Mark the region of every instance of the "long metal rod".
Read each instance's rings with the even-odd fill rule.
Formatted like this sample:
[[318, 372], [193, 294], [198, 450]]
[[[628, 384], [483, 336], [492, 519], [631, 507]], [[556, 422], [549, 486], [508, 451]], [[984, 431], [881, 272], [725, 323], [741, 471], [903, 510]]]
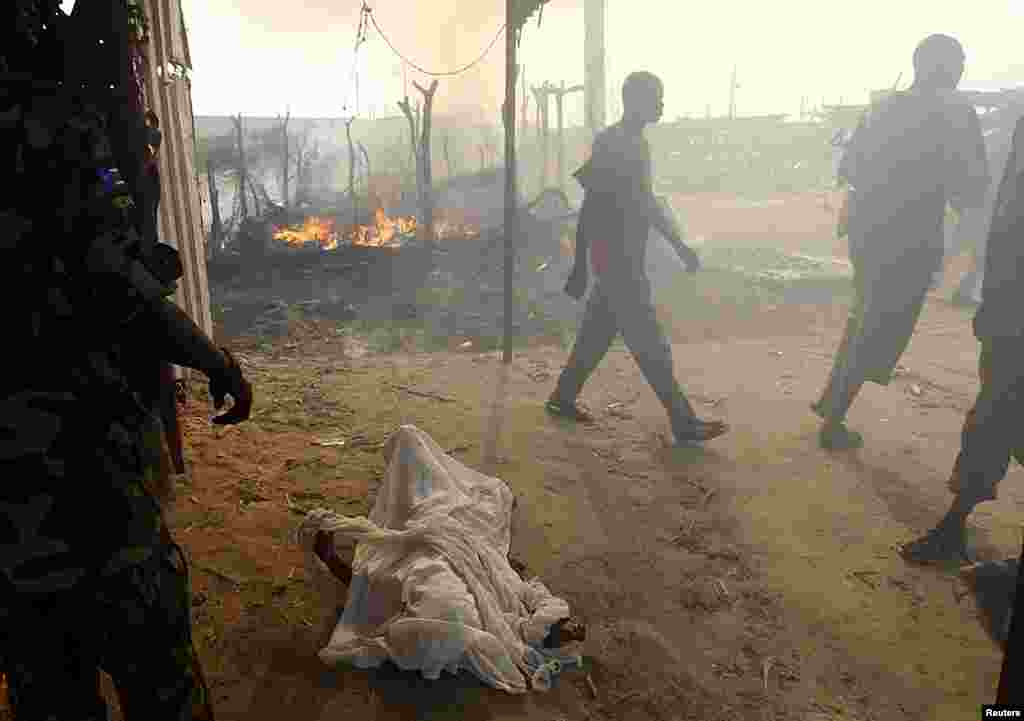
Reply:
[[515, 21], [513, 0], [506, 0], [506, 66], [505, 99], [503, 108], [505, 136], [505, 189], [504, 234], [505, 253], [504, 266], [504, 330], [502, 360], [504, 364], [511, 364], [514, 306], [514, 273], [516, 245], [519, 235], [519, 223], [517, 202], [515, 124], [516, 118], [516, 90], [517, 74], [516, 51], [517, 27]]

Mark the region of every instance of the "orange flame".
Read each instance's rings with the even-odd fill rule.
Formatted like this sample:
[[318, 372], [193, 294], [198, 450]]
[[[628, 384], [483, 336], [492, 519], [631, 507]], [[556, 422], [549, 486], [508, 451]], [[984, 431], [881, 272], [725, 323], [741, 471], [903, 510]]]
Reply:
[[305, 219], [300, 226], [281, 226], [275, 229], [273, 236], [274, 240], [282, 241], [294, 247], [299, 247], [307, 243], [319, 243], [323, 250], [332, 250], [338, 247], [338, 237], [333, 219], [312, 216]]
[[399, 235], [409, 235], [416, 232], [417, 224], [415, 217], [403, 217], [389, 218], [381, 207], [374, 212], [374, 222], [373, 226], [361, 225], [355, 226], [349, 237], [353, 244], [374, 247], [398, 247], [402, 245]]
[[[415, 234], [418, 229], [417, 219], [412, 216], [389, 217], [381, 207], [374, 212], [374, 223], [370, 225], [358, 225], [351, 227], [343, 236], [354, 245], [397, 248], [402, 246], [402, 237]], [[310, 216], [300, 225], [275, 227], [272, 238], [297, 248], [308, 243], [318, 243], [323, 250], [335, 250], [342, 236], [337, 232], [335, 219]], [[474, 238], [479, 236], [480, 227], [459, 211], [441, 211], [436, 214], [435, 227], [438, 239], [460, 238]]]

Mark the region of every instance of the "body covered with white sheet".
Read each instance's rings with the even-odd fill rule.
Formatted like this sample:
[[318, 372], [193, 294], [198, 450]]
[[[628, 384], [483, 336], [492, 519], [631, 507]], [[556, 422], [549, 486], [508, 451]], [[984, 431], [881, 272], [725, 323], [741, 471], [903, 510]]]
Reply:
[[552, 676], [571, 658], [541, 647], [552, 625], [569, 616], [568, 603], [553, 596], [539, 580], [523, 581], [508, 563], [514, 495], [504, 482], [475, 471], [447, 455], [432, 438], [414, 426], [405, 425], [392, 436], [385, 449], [390, 464], [369, 518], [342, 516], [321, 508], [310, 512], [297, 533], [314, 574], [330, 573], [312, 550], [317, 531], [333, 532], [336, 545], [356, 541], [353, 577], [341, 619], [319, 657], [328, 664], [349, 663], [361, 668], [374, 668], [389, 659], [401, 668], [418, 670], [428, 679], [437, 679], [442, 671], [468, 670], [490, 685], [512, 693], [549, 688]]

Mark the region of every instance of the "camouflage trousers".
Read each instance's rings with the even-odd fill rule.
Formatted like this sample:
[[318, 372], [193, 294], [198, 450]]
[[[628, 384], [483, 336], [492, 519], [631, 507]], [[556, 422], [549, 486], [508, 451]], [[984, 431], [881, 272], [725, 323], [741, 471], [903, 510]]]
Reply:
[[69, 591], [39, 595], [1, 593], [0, 613], [7, 617], [2, 620], [2, 663], [8, 675], [10, 704], [16, 721], [107, 721], [107, 705], [100, 692], [98, 668], [107, 672], [115, 682], [124, 721], [206, 721], [212, 719], [208, 692], [191, 639], [191, 602], [187, 566], [183, 553], [165, 531], [166, 542], [147, 559], [109, 576], [85, 579]]
[[962, 432], [962, 443], [949, 484], [950, 490], [970, 505], [996, 499], [998, 486], [1008, 471], [1012, 457], [1024, 465], [1024, 337], [991, 339], [983, 343], [979, 362], [980, 390], [974, 406], [967, 414]]

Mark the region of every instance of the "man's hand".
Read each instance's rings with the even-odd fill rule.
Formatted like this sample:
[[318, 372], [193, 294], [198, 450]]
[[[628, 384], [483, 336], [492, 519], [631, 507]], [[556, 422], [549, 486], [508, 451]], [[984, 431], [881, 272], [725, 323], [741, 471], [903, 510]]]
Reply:
[[582, 299], [586, 292], [588, 283], [587, 275], [585, 271], [581, 272], [578, 268], [574, 267], [568, 279], [564, 290], [566, 294], [578, 301]]
[[249, 419], [253, 400], [252, 387], [244, 377], [240, 366], [231, 353], [225, 348], [220, 349], [228, 364], [224, 371], [211, 377], [209, 387], [215, 409], [220, 410], [224, 405], [225, 397], [230, 395], [233, 400], [233, 407], [226, 412], [212, 419], [213, 423], [219, 425], [229, 425], [236, 424]]
[[848, 236], [850, 212], [850, 193], [848, 189], [845, 189], [842, 194], [840, 206], [837, 214], [836, 233], [836, 239], [838, 240]]
[[693, 249], [680, 242], [676, 244], [676, 251], [680, 259], [686, 266], [687, 273], [696, 273], [701, 267], [701, 263], [699, 257]]

